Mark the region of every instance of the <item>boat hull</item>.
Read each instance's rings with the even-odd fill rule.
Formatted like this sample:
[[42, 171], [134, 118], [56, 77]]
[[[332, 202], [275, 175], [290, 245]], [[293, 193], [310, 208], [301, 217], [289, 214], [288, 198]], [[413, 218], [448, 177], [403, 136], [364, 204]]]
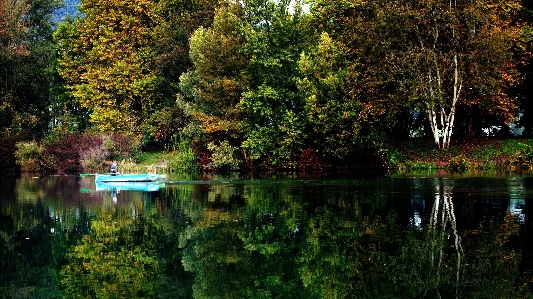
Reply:
[[96, 174], [95, 178], [95, 182], [108, 182], [106, 183], [115, 182], [153, 182], [161, 180], [164, 178], [164, 175], [156, 174], [124, 174], [118, 175], [100, 174]]
[[162, 188], [164, 188], [165, 184], [161, 182], [103, 182], [99, 181], [101, 182], [96, 182], [96, 191], [107, 191], [112, 190], [110, 191], [121, 190], [129, 190], [142, 191], [149, 192], [158, 191]]

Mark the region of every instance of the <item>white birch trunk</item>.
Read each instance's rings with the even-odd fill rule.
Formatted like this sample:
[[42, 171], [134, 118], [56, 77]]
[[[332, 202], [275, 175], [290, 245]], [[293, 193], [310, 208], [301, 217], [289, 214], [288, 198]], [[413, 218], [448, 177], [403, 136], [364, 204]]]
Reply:
[[[446, 103], [438, 103], [438, 98], [437, 93], [442, 93], [440, 81], [440, 77], [437, 75], [437, 91], [431, 94], [437, 98], [433, 100], [439, 104], [428, 105], [428, 109], [427, 111], [429, 120], [435, 143], [439, 149], [445, 149], [449, 147], [453, 131], [453, 127], [455, 119], [455, 115], [456, 105], [459, 99], [462, 87], [461, 81], [459, 76], [457, 56], [456, 54], [453, 58], [454, 68], [454, 75], [453, 80], [454, 82], [452, 99], [447, 112], [445, 106]], [[436, 120], [440, 117], [440, 123]], [[440, 106], [440, 112], [437, 111]]]

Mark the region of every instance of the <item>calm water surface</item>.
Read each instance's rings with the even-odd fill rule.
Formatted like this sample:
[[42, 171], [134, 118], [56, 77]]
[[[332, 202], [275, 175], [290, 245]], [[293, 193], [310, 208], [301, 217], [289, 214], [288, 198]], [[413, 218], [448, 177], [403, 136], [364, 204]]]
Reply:
[[0, 298], [532, 298], [533, 262], [531, 242], [533, 229], [533, 175], [451, 175], [407, 176], [392, 175], [364, 178], [304, 178], [293, 175], [253, 178], [170, 175], [164, 184], [145, 186], [97, 186], [91, 177], [82, 178], [71, 176], [37, 178], [28, 176], [18, 178], [2, 177], [0, 181]]

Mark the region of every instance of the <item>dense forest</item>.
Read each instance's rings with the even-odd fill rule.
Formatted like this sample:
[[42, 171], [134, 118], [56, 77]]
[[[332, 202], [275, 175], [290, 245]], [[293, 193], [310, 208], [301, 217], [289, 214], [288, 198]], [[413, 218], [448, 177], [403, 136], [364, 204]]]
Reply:
[[[469, 1], [399, 0], [356, 1], [318, 0], [308, 2], [280, 0], [207, 1], [85, 0], [78, 2], [54, 0], [0, 0], [0, 157], [6, 161], [1, 167], [14, 166], [17, 149], [33, 155], [39, 168], [54, 172], [73, 172], [88, 169], [80, 160], [90, 155], [93, 161], [122, 157], [144, 150], [179, 150], [180, 154], [190, 152], [202, 164], [216, 168], [271, 167], [293, 168], [299, 165], [338, 165], [362, 157], [389, 155], [397, 142], [424, 137], [444, 151], [459, 136], [506, 135], [533, 136], [532, 64], [533, 6], [532, 1], [508, 0]], [[59, 165], [75, 155], [76, 167]]]

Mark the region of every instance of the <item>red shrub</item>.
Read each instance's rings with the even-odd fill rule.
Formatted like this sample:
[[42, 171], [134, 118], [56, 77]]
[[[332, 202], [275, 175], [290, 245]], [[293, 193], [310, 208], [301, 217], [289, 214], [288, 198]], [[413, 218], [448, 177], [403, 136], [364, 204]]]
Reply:
[[72, 174], [79, 173], [81, 169], [80, 164], [79, 147], [80, 149], [80, 136], [76, 135], [67, 135], [45, 146], [43, 157], [40, 164], [41, 172], [45, 173]]
[[135, 155], [135, 150], [134, 143], [130, 136], [113, 133], [109, 136], [113, 142], [113, 148], [109, 149], [110, 153], [110, 160], [121, 160]]
[[207, 169], [211, 163], [212, 159], [210, 151], [208, 150], [206, 146], [203, 146], [196, 142], [192, 142], [190, 146], [192, 148], [191, 149], [198, 158], [200, 164], [203, 169]]
[[311, 148], [310, 148], [305, 151], [299, 155], [299, 166], [300, 170], [305, 171], [315, 170], [319, 170], [323, 167], [323, 163], [321, 159], [315, 150]]

